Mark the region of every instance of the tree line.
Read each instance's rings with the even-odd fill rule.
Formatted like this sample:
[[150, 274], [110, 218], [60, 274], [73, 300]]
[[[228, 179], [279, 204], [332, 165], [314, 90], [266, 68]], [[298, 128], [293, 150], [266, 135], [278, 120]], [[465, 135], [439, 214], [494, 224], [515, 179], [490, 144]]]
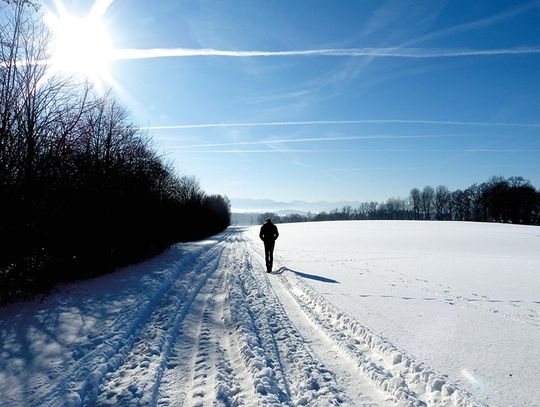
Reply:
[[444, 185], [440, 185], [435, 188], [426, 185], [422, 190], [415, 188], [411, 190], [408, 198], [391, 198], [384, 202], [371, 201], [362, 203], [356, 208], [349, 206], [327, 212], [322, 212], [315, 214], [295, 214], [280, 216], [273, 213], [265, 213], [258, 216], [259, 224], [269, 217], [278, 223], [313, 221], [346, 220], [438, 220], [461, 221], [496, 222], [535, 225], [540, 225], [540, 192], [533, 187], [530, 182], [522, 177], [493, 177], [486, 182], [471, 185], [467, 189], [451, 191]]
[[0, 197], [0, 303], [23, 299], [48, 290], [56, 283], [94, 276], [143, 259], [159, 252], [174, 242], [199, 239], [224, 230], [230, 224], [230, 204], [227, 198], [219, 195], [207, 195], [194, 177], [176, 175], [171, 164], [165, 161], [151, 145], [150, 138], [131, 123], [127, 111], [110, 94], [98, 95], [89, 84], [79, 83], [73, 79], [51, 74], [45, 64], [39, 62], [47, 59], [48, 34], [41, 21], [38, 7], [28, 1], [18, 0], [4, 1], [0, 5]]

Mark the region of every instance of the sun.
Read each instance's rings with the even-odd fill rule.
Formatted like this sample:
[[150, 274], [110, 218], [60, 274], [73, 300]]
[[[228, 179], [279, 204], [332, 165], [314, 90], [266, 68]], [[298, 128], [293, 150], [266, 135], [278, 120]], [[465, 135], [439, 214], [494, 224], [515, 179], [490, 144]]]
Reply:
[[83, 17], [73, 16], [66, 13], [55, 15], [49, 12], [44, 19], [51, 32], [50, 56], [49, 63], [52, 72], [73, 75], [77, 75], [95, 82], [102, 80], [109, 75], [110, 65], [112, 58], [112, 47], [111, 38], [102, 20], [93, 14]]

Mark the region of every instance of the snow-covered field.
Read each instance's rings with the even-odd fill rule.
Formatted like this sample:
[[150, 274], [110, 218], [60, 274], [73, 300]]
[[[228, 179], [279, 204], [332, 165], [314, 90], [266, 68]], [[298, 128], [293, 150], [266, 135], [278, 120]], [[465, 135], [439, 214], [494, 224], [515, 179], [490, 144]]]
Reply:
[[273, 274], [266, 274], [257, 228], [232, 228], [213, 239], [175, 246], [154, 259], [93, 280], [62, 286], [42, 302], [16, 304], [0, 309], [0, 405], [62, 406], [67, 405], [120, 405], [249, 406], [258, 405], [319, 406], [342, 405], [381, 406], [391, 405], [512, 406], [539, 405], [540, 361], [540, 228], [491, 224], [421, 222], [346, 222], [281, 225]]
[[[502, 406], [540, 406], [540, 393], [537, 385], [540, 381], [540, 228], [532, 226], [451, 222], [435, 222], [377, 221], [373, 222], [333, 222], [280, 225], [281, 235], [276, 247], [277, 264], [292, 270], [327, 300], [404, 351], [414, 356], [488, 404]], [[251, 238], [255, 240], [255, 231], [250, 232]]]

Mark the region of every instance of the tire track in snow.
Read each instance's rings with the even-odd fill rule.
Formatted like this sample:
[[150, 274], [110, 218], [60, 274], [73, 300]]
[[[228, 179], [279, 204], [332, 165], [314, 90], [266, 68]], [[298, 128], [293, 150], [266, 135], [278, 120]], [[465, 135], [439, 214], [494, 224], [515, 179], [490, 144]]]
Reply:
[[220, 274], [216, 277], [220, 280], [215, 283], [211, 294], [207, 299], [201, 317], [198, 329], [197, 343], [190, 361], [191, 368], [187, 385], [189, 389], [185, 406], [199, 407], [212, 404], [216, 406], [239, 406], [244, 404], [242, 394], [243, 390], [227, 358], [226, 353], [222, 345], [222, 338], [227, 336], [223, 313], [217, 311], [224, 308], [225, 293], [225, 278], [228, 271], [228, 256], [223, 256], [227, 262], [224, 266], [220, 260]]
[[229, 235], [226, 240], [226, 247], [216, 266], [217, 270], [208, 281], [191, 306], [189, 314], [183, 321], [161, 381], [156, 404], [166, 406], [172, 405], [191, 406], [213, 405], [218, 406], [245, 406], [244, 399], [247, 390], [253, 389], [253, 382], [237, 377], [237, 371], [232, 367], [228, 340], [230, 332], [227, 328], [226, 307], [226, 278], [231, 266], [230, 261], [231, 244], [234, 240], [234, 235]]
[[210, 247], [204, 247], [176, 263], [171, 271], [152, 291], [141, 293], [141, 300], [127, 310], [122, 310], [117, 320], [122, 321], [99, 337], [99, 342], [94, 349], [88, 351], [72, 365], [66, 368], [61, 377], [46, 395], [36, 400], [35, 405], [49, 405], [54, 406], [68, 404], [72, 405], [93, 404], [100, 393], [100, 386], [110, 372], [113, 372], [122, 366], [138, 338], [155, 316], [156, 310], [160, 310], [164, 299], [172, 296], [171, 291], [177, 289], [180, 283], [187, 287], [201, 281], [200, 265], [208, 263], [208, 257], [215, 256], [216, 250], [222, 250], [219, 242]]
[[229, 301], [228, 303], [229, 291], [230, 274], [236, 272], [238, 268], [235, 262], [234, 247], [239, 241], [238, 235], [231, 235], [231, 247], [227, 261], [226, 267], [226, 271], [222, 279], [222, 283], [227, 290], [218, 295], [220, 315], [219, 319], [222, 324], [222, 331], [218, 334], [217, 353], [218, 359], [217, 363], [216, 388], [216, 399], [214, 405], [220, 407], [228, 407], [260, 405], [264, 403], [255, 391], [255, 385], [253, 380], [245, 366], [241, 353], [237, 335], [235, 333], [231, 308]]
[[[233, 338], [232, 331], [227, 329], [219, 339], [218, 350], [218, 366], [220, 367], [217, 380], [218, 384], [216, 387], [216, 405], [220, 407], [227, 407], [259, 405], [259, 401], [255, 399], [254, 392], [255, 387], [253, 382], [247, 373], [246, 369], [236, 343]], [[231, 326], [231, 320], [224, 312], [223, 320], [227, 327]], [[231, 394], [228, 389], [234, 389]]]
[[[175, 262], [164, 275], [165, 277], [148, 291], [141, 293], [140, 299], [134, 304], [119, 311], [118, 315], [103, 334], [93, 338], [72, 350], [73, 359], [71, 364], [65, 363], [59, 366], [49, 376], [54, 383], [48, 387], [48, 392], [35, 398], [33, 405], [56, 405], [64, 403], [80, 404], [86, 393], [97, 387], [106, 371], [102, 367], [123, 348], [133, 341], [138, 332], [148, 319], [162, 296], [170, 291], [172, 282], [179, 278], [184, 278], [189, 275], [194, 264], [209, 247], [203, 247], [191, 253], [186, 253], [185, 257]], [[218, 244], [214, 243], [213, 248]]]
[[[125, 347], [109, 365], [112, 369], [106, 374], [104, 382], [100, 389], [96, 404], [103, 405], [133, 404], [155, 405], [163, 374], [173, 350], [181, 324], [187, 316], [200, 293], [207, 285], [212, 276], [217, 270], [216, 264], [224, 249], [223, 244], [218, 244], [211, 249], [195, 265], [189, 274], [190, 278], [176, 280], [167, 294], [157, 305], [150, 319], [146, 323], [137, 336], [135, 343], [130, 347]], [[88, 394], [88, 401], [92, 401], [92, 394]]]
[[[153, 385], [156, 395], [154, 404], [166, 406], [173, 405], [183, 405], [190, 396], [189, 391], [194, 375], [195, 359], [200, 356], [202, 339], [208, 332], [209, 320], [216, 307], [216, 298], [222, 297], [224, 271], [222, 265], [223, 259], [227, 257], [225, 252], [229, 249], [225, 248], [219, 259], [214, 271], [196, 297], [192, 303], [187, 314], [180, 324], [177, 337], [171, 343], [170, 353], [162, 372], [161, 380]], [[214, 326], [214, 335], [219, 336], [222, 330]], [[208, 266], [214, 267], [214, 264]]]
[[275, 372], [269, 362], [271, 358], [263, 346], [255, 348], [251, 344], [260, 342], [257, 335], [249, 336], [257, 330], [261, 320], [251, 312], [243, 293], [238, 285], [231, 286], [231, 281], [237, 281], [236, 275], [246, 271], [238, 267], [235, 247], [238, 240], [232, 235], [228, 240], [225, 251], [219, 261], [218, 270], [194, 302], [189, 315], [184, 320], [170, 359], [169, 368], [164, 373], [157, 403], [159, 405], [181, 405], [188, 407], [207, 405], [223, 406], [282, 405], [287, 396], [282, 392], [275, 379], [279, 374]]
[[212, 394], [211, 382], [212, 378], [212, 370], [215, 366], [217, 361], [216, 352], [216, 333], [212, 331], [211, 323], [211, 313], [214, 312], [215, 302], [214, 297], [217, 286], [216, 284], [209, 297], [205, 301], [204, 307], [198, 329], [197, 338], [193, 354], [190, 362], [189, 377], [186, 386], [189, 389], [185, 405], [196, 407], [208, 404], [209, 395]]

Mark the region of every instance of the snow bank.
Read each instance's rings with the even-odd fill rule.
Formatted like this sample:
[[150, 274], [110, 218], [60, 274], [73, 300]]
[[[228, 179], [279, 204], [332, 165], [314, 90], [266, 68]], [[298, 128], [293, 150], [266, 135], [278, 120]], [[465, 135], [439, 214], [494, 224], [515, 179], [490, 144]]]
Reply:
[[473, 399], [470, 394], [448, 381], [447, 377], [439, 375], [423, 363], [415, 361], [412, 357], [397, 348], [387, 339], [377, 335], [358, 321], [339, 310], [301, 281], [295, 274], [288, 270], [282, 270], [282, 280], [308, 317], [344, 351], [365, 375], [378, 385], [384, 391], [390, 393], [399, 405], [415, 407], [427, 405], [472, 407], [484, 405]]

